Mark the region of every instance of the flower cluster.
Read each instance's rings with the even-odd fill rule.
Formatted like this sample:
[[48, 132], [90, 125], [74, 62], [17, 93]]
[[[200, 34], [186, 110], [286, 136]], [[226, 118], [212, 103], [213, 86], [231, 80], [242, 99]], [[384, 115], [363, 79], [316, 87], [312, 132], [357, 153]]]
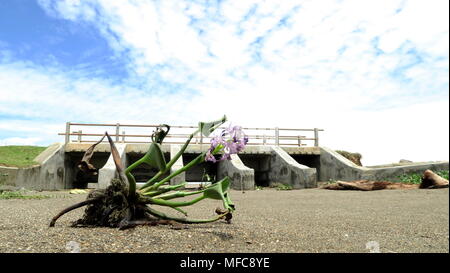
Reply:
[[[206, 162], [207, 161], [215, 162], [223, 160], [227, 160], [231, 159], [231, 154], [236, 154], [243, 150], [248, 142], [248, 138], [243, 131], [241, 126], [231, 126], [231, 124], [228, 128], [222, 131], [221, 135], [211, 138], [211, 146], [207, 152], [205, 158]], [[213, 155], [218, 153], [223, 152], [222, 157], [218, 160]]]

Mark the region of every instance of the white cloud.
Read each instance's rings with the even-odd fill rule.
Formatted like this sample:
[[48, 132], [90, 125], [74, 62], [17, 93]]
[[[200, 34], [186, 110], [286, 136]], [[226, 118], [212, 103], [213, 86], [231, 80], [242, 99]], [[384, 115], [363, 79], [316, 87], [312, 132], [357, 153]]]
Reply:
[[27, 138], [18, 137], [14, 137], [10, 138], [0, 139], [0, 146], [17, 145], [25, 145], [34, 146], [38, 144], [38, 143], [43, 140], [39, 138]]
[[[31, 118], [51, 120], [54, 125], [68, 121], [161, 123], [193, 124], [198, 120], [218, 117], [226, 113], [233, 122], [246, 126], [324, 128], [322, 144], [337, 149], [347, 149], [363, 153], [366, 164], [384, 163], [402, 158], [417, 160], [448, 159], [448, 124], [448, 117], [448, 83], [448, 1], [291, 1], [287, 2], [267, 1], [226, 1], [217, 6], [206, 6], [198, 2], [154, 1], [107, 1], [103, 0], [69, 1], [38, 0], [40, 4], [51, 15], [74, 21], [86, 21], [97, 27], [117, 54], [128, 61], [128, 68], [137, 73], [139, 80], [146, 79], [147, 86], [142, 88], [131, 79], [119, 85], [105, 79], [87, 76], [81, 72], [57, 67], [43, 67], [6, 58], [0, 64], [0, 113]], [[422, 147], [423, 137], [413, 129], [428, 126], [434, 128], [433, 141]], [[179, 84], [174, 87], [161, 87], [168, 84]]]

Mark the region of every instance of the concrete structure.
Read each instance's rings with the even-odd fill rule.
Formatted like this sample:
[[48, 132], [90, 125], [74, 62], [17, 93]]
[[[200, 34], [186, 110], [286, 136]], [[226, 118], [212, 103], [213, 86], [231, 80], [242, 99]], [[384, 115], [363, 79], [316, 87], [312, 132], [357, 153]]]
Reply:
[[[170, 184], [173, 185], [179, 184], [185, 181], [185, 174], [184, 172], [176, 176], [170, 180]], [[170, 147], [170, 159], [172, 160], [181, 149], [182, 146], [181, 145], [171, 144]], [[183, 167], [183, 159], [181, 156], [174, 164], [173, 166], [172, 164], [171, 171], [172, 173], [175, 172]]]
[[320, 181], [339, 180], [347, 181], [358, 180], [363, 180], [384, 181], [388, 180], [394, 182], [399, 181], [399, 176], [406, 174], [418, 173], [422, 173], [426, 170], [429, 169], [433, 171], [440, 170], [449, 170], [449, 162], [446, 161], [415, 163], [409, 163], [397, 166], [365, 167], [358, 166], [333, 150], [321, 146], [320, 161]]
[[[110, 155], [108, 160], [104, 166], [99, 170], [98, 174], [98, 178], [97, 187], [99, 188], [103, 188], [103, 189], [109, 186], [110, 184], [111, 179], [119, 177], [118, 176], [112, 154]], [[115, 145], [119, 154], [120, 155], [123, 166], [128, 166], [128, 162], [127, 157], [125, 152], [127, 144], [119, 144], [121, 143], [115, 144]], [[95, 187], [94, 183], [89, 183], [92, 184], [90, 185]]]
[[294, 189], [313, 188], [317, 188], [317, 180], [316, 169], [300, 164], [285, 151], [281, 147], [275, 146], [271, 146], [272, 151], [270, 163], [269, 179], [271, 183], [278, 182], [284, 184], [291, 185]]
[[218, 164], [218, 169], [217, 174], [218, 180], [220, 180], [227, 176], [231, 179], [231, 188], [234, 189], [243, 191], [246, 190], [251, 190], [255, 189], [255, 183], [254, 170], [245, 166], [241, 160], [238, 155], [231, 155], [231, 160], [220, 161]]
[[[207, 173], [217, 181], [228, 175], [232, 181], [231, 188], [238, 190], [250, 190], [258, 186], [268, 186], [278, 183], [288, 184], [296, 189], [317, 187], [317, 181], [341, 180], [348, 181], [364, 179], [383, 181], [397, 181], [400, 175], [414, 173], [422, 173], [425, 169], [438, 170], [449, 170], [449, 161], [441, 162], [408, 163], [385, 166], [361, 167], [356, 165], [331, 149], [323, 147], [288, 147], [264, 145], [249, 145], [240, 155], [233, 155], [231, 161], [223, 161], [216, 164], [205, 162], [200, 164], [183, 174], [171, 180], [170, 184], [177, 184], [183, 181], [192, 182], [202, 181], [203, 174]], [[90, 144], [76, 143], [54, 144], [50, 146], [35, 159], [39, 164], [35, 166], [24, 168], [0, 167], [0, 188], [23, 188], [38, 190], [54, 190], [78, 187], [92, 187], [105, 188], [109, 183], [110, 179], [116, 175], [115, 168], [110, 152], [109, 144], [103, 143], [96, 146], [94, 155], [91, 160], [94, 166], [99, 169], [99, 175], [87, 177], [76, 168], [77, 164]], [[137, 144], [115, 143], [125, 166], [133, 163], [145, 154], [149, 148], [149, 144]], [[194, 144], [189, 146], [183, 155], [172, 167], [171, 172], [175, 171], [200, 154], [208, 149], [209, 145]], [[154, 175], [158, 170], [143, 166], [134, 174], [138, 182], [144, 182]], [[180, 149], [180, 145], [162, 145], [162, 150], [168, 162]]]
[[64, 145], [62, 144], [56, 143], [51, 145], [38, 156], [34, 160], [39, 164], [37, 165], [24, 168], [4, 167], [0, 167], [0, 175], [4, 180], [0, 179], [0, 187], [4, 185], [8, 188], [24, 188], [34, 190], [56, 190], [71, 187], [67, 184], [65, 173], [65, 169], [70, 169], [74, 167], [68, 166], [64, 160], [65, 156]]

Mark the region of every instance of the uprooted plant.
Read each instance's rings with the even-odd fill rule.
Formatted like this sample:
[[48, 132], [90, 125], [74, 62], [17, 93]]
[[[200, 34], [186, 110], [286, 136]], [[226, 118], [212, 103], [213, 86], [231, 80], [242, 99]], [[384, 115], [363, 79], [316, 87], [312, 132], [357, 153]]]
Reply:
[[[123, 167], [121, 159], [113, 141], [107, 132], [99, 141], [88, 148], [78, 166], [80, 170], [89, 173], [96, 173], [97, 169], [89, 162], [94, 153], [95, 146], [102, 142], [106, 135], [110, 145], [113, 158], [116, 168], [118, 178], [112, 179], [111, 185], [104, 189], [93, 190], [84, 201], [73, 205], [61, 211], [51, 221], [50, 226], [53, 227], [58, 218], [70, 211], [87, 205], [82, 218], [74, 222], [71, 226], [98, 226], [117, 227], [123, 229], [140, 225], [151, 225], [176, 223], [207, 223], [223, 219], [230, 223], [235, 207], [230, 198], [228, 190], [230, 185], [230, 179], [227, 177], [203, 189], [194, 191], [186, 191], [180, 190], [185, 186], [186, 182], [176, 185], [169, 185], [169, 181], [174, 177], [200, 163], [207, 161], [218, 162], [216, 161], [231, 159], [231, 154], [235, 154], [243, 150], [248, 141], [240, 126], [228, 127], [218, 136], [213, 137], [209, 149], [201, 154], [186, 165], [163, 178], [171, 169], [172, 165], [181, 157], [193, 137], [200, 132], [203, 136], [207, 137], [227, 120], [225, 116], [221, 119], [211, 122], [200, 122], [197, 130], [191, 134], [180, 150], [170, 161], [166, 163], [161, 147], [163, 141], [171, 127], [163, 123], [152, 135], [152, 141], [146, 154], [137, 161], [126, 168]], [[215, 209], [216, 216], [206, 219], [189, 219], [186, 212], [180, 208], [195, 204], [206, 198], [222, 200], [224, 209]], [[138, 190], [136, 186], [136, 180], [132, 173], [133, 169], [144, 163], [160, 170]], [[154, 206], [163, 206], [171, 208], [183, 214], [184, 217], [171, 216], [157, 210]], [[174, 199], [189, 196], [198, 196], [188, 201], [174, 201]], [[219, 154], [222, 154], [220, 158], [216, 159]]]

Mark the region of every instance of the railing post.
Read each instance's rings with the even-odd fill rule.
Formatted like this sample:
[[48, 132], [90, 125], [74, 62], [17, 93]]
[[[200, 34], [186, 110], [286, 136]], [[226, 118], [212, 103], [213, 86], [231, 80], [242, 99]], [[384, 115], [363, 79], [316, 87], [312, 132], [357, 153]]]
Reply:
[[279, 146], [279, 128], [277, 127], [275, 127], [275, 142], [276, 146]]
[[79, 130], [78, 133], [78, 142], [81, 143], [82, 134], [81, 136], [82, 133], [82, 130]]
[[263, 145], [266, 145], [266, 135], [263, 135]]
[[122, 143], [125, 143], [125, 131], [122, 131]]
[[65, 144], [69, 143], [70, 141], [70, 122], [66, 122], [66, 126], [65, 139]]
[[299, 134], [298, 139], [298, 145], [300, 148], [301, 144], [301, 137]]
[[120, 125], [118, 122], [116, 125], [116, 142], [119, 142], [119, 137], [120, 129]]
[[319, 141], [318, 128], [314, 128], [314, 140], [315, 138], [314, 142], [314, 146], [318, 147], [319, 145]]

